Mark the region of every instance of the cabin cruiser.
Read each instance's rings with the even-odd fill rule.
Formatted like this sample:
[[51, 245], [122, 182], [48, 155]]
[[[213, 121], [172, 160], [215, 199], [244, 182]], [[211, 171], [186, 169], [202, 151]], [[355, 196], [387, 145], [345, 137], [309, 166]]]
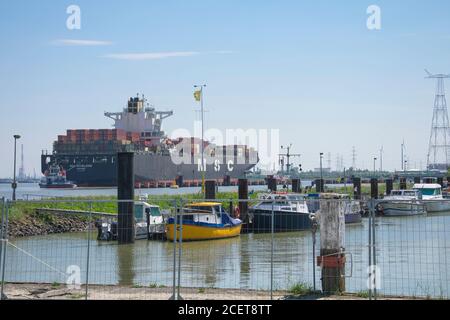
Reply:
[[263, 194], [259, 195], [259, 202], [254, 206], [249, 209], [249, 231], [256, 233], [271, 233], [272, 229], [272, 211], [273, 213], [273, 232], [292, 232], [306, 230], [310, 229], [312, 225], [312, 216], [309, 211], [307, 203], [304, 195], [292, 193], [271, 193], [269, 194]]
[[381, 211], [384, 216], [400, 216], [421, 215], [426, 213], [426, 209], [425, 205], [422, 201], [422, 193], [418, 190], [392, 190], [390, 195], [386, 196], [383, 200], [378, 206], [378, 210]]
[[423, 201], [422, 201], [426, 208], [427, 213], [440, 212], [446, 212], [450, 211], [450, 200], [445, 199], [442, 194], [442, 188], [440, 184], [415, 184], [412, 189], [420, 192]]

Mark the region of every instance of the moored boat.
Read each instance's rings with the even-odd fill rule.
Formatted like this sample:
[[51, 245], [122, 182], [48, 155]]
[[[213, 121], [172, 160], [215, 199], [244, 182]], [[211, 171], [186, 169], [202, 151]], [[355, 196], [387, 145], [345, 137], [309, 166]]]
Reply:
[[78, 186], [74, 183], [66, 179], [66, 171], [60, 166], [52, 163], [44, 174], [45, 175], [41, 180], [39, 184], [40, 188], [55, 189], [72, 189]]
[[[189, 241], [212, 240], [236, 237], [240, 235], [242, 224], [242, 220], [232, 218], [224, 209], [221, 203], [213, 202], [201, 202], [199, 203], [193, 203], [184, 208], [180, 214], [177, 223], [177, 232], [174, 236], [175, 218], [169, 218], [166, 227], [166, 236], [169, 241], [173, 241], [176, 237], [176, 240]], [[180, 231], [180, 217], [182, 217], [182, 235]]]
[[450, 212], [450, 200], [444, 198], [442, 194], [442, 188], [440, 184], [415, 184], [412, 189], [420, 192], [423, 202], [426, 208], [427, 213], [440, 212]]
[[385, 216], [402, 216], [421, 215], [426, 213], [426, 208], [424, 204], [421, 200], [422, 197], [420, 192], [417, 190], [392, 190], [390, 195], [386, 196], [383, 200], [378, 206], [378, 210]]
[[[263, 194], [259, 196], [260, 202], [251, 208], [249, 210], [250, 219], [248, 231], [255, 233], [271, 233], [272, 231], [276, 233], [302, 231], [311, 229], [312, 225], [312, 219], [304, 195], [291, 193], [272, 193], [268, 194]], [[273, 228], [272, 225], [272, 219], [273, 221]]]

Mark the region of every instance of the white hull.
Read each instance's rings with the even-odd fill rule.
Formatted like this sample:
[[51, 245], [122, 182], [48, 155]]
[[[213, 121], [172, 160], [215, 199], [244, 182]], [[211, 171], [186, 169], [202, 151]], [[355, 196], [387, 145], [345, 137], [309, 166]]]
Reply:
[[428, 213], [439, 212], [450, 212], [450, 201], [446, 200], [432, 200], [430, 201], [426, 201], [425, 203], [426, 209]]
[[397, 202], [387, 202], [382, 204], [383, 208], [383, 212], [385, 216], [407, 216], [422, 215], [426, 213], [425, 205], [419, 203]]

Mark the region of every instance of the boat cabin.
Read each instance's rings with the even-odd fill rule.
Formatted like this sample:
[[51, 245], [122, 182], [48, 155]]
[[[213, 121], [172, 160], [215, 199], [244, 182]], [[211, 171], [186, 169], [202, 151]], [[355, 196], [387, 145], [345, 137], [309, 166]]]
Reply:
[[272, 206], [275, 211], [307, 212], [308, 212], [305, 196], [301, 194], [287, 193], [271, 193], [269, 194], [261, 194], [259, 197], [260, 202], [253, 208], [263, 210], [267, 210], [272, 211]]
[[183, 209], [183, 223], [205, 224], [222, 225], [228, 224], [232, 224], [232, 220], [228, 213], [224, 209], [221, 203], [209, 202], [204, 202], [200, 203], [194, 203], [187, 206]]
[[415, 190], [421, 193], [421, 194], [424, 198], [431, 197], [442, 197], [442, 188], [440, 184], [416, 184], [413, 186], [413, 190]]
[[134, 214], [136, 223], [144, 222], [147, 223], [147, 215], [148, 215], [150, 219], [150, 223], [154, 224], [163, 223], [163, 218], [161, 212], [160, 207], [155, 205], [151, 205], [145, 202], [135, 202], [134, 207]]

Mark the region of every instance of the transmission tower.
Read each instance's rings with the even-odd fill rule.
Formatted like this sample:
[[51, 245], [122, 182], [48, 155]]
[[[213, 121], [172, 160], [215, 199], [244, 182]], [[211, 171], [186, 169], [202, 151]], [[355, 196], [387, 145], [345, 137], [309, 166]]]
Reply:
[[352, 168], [355, 169], [356, 169], [356, 149], [353, 145], [352, 150]]
[[429, 145], [428, 169], [434, 169], [447, 170], [449, 163], [450, 142], [449, 129], [450, 128], [446, 100], [445, 96], [444, 79], [450, 78], [450, 75], [440, 74], [432, 74], [426, 70], [425, 70], [428, 75], [426, 79], [436, 79], [436, 93], [434, 105], [433, 115]]

